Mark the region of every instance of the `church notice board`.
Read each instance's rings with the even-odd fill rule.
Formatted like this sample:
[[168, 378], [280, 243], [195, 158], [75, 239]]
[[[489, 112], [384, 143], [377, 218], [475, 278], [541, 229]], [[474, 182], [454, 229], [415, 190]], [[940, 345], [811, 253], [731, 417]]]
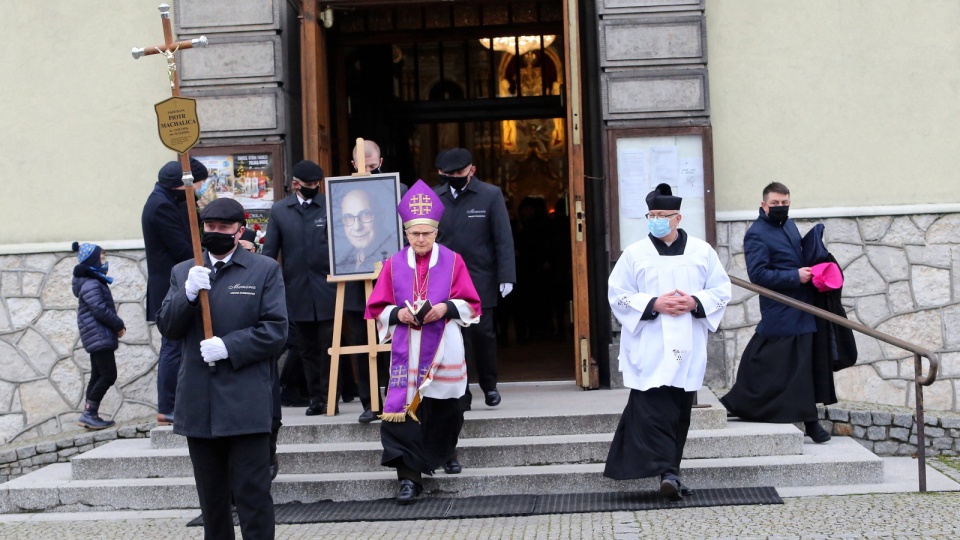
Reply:
[[247, 227], [252, 228], [255, 224], [265, 231], [269, 220], [270, 211], [274, 202], [280, 200], [284, 197], [283, 143], [265, 143], [252, 145], [213, 146], [194, 147], [189, 155], [204, 164], [208, 169], [209, 177], [202, 187], [198, 204], [201, 208], [215, 198], [232, 198], [241, 203], [247, 215]]
[[616, 260], [627, 246], [646, 237], [648, 233], [645, 216], [647, 210], [645, 196], [662, 182], [670, 185], [674, 194], [683, 198], [681, 209], [682, 219], [680, 227], [690, 235], [716, 245], [715, 204], [711, 128], [702, 125], [664, 128], [611, 128], [607, 129], [608, 169], [611, 180], [609, 194], [609, 229], [611, 233], [611, 257]]

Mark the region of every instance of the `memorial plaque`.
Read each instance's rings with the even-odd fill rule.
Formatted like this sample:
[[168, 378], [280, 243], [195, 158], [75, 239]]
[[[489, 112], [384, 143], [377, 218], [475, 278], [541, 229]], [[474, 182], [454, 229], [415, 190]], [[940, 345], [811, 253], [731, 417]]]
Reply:
[[195, 99], [182, 97], [171, 97], [155, 105], [157, 117], [159, 135], [162, 143], [168, 148], [182, 154], [188, 151], [199, 141], [200, 130]]

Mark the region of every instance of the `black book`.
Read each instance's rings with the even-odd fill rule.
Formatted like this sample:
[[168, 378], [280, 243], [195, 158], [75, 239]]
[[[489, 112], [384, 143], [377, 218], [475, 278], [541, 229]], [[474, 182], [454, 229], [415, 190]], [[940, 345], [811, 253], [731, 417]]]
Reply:
[[418, 310], [414, 310], [413, 306], [408, 302], [410, 301], [405, 301], [407, 307], [413, 315], [417, 326], [421, 326], [427, 314], [432, 309], [432, 305], [428, 298], [427, 300], [426, 298], [420, 306]]

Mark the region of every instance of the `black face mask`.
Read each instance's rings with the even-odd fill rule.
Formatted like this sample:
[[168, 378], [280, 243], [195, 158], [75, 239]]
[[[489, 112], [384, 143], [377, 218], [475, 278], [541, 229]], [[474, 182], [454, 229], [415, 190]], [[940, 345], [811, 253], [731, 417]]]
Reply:
[[788, 218], [789, 206], [775, 206], [773, 207], [769, 207], [769, 211], [768, 216], [771, 220], [779, 224], [785, 223]]
[[236, 233], [232, 234], [212, 232], [203, 231], [201, 246], [215, 256], [221, 256], [230, 252], [236, 244], [235, 237]]
[[314, 198], [318, 195], [319, 191], [319, 187], [313, 188], [309, 188], [301, 185], [299, 190], [300, 196], [306, 200], [310, 200]]
[[459, 191], [463, 189], [469, 180], [470, 176], [455, 176], [440, 174], [439, 177], [442, 182], [446, 182], [453, 188]]

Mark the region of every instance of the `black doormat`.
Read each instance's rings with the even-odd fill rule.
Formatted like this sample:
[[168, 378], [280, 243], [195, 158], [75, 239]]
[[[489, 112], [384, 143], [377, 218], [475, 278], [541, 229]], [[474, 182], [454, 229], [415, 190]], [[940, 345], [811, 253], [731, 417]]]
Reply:
[[[329, 522], [388, 521], [431, 519], [452, 519], [576, 513], [623, 511], [764, 504], [784, 504], [774, 487], [697, 489], [693, 494], [678, 502], [667, 501], [656, 492], [618, 492], [546, 495], [503, 495], [460, 498], [433, 498], [425, 495], [411, 505], [403, 506], [397, 505], [394, 499], [343, 502], [323, 501], [312, 503], [288, 503], [275, 505], [275, 520], [277, 524], [299, 524]], [[191, 526], [202, 526], [202, 515], [186, 525]], [[239, 523], [234, 514], [234, 524]]]

